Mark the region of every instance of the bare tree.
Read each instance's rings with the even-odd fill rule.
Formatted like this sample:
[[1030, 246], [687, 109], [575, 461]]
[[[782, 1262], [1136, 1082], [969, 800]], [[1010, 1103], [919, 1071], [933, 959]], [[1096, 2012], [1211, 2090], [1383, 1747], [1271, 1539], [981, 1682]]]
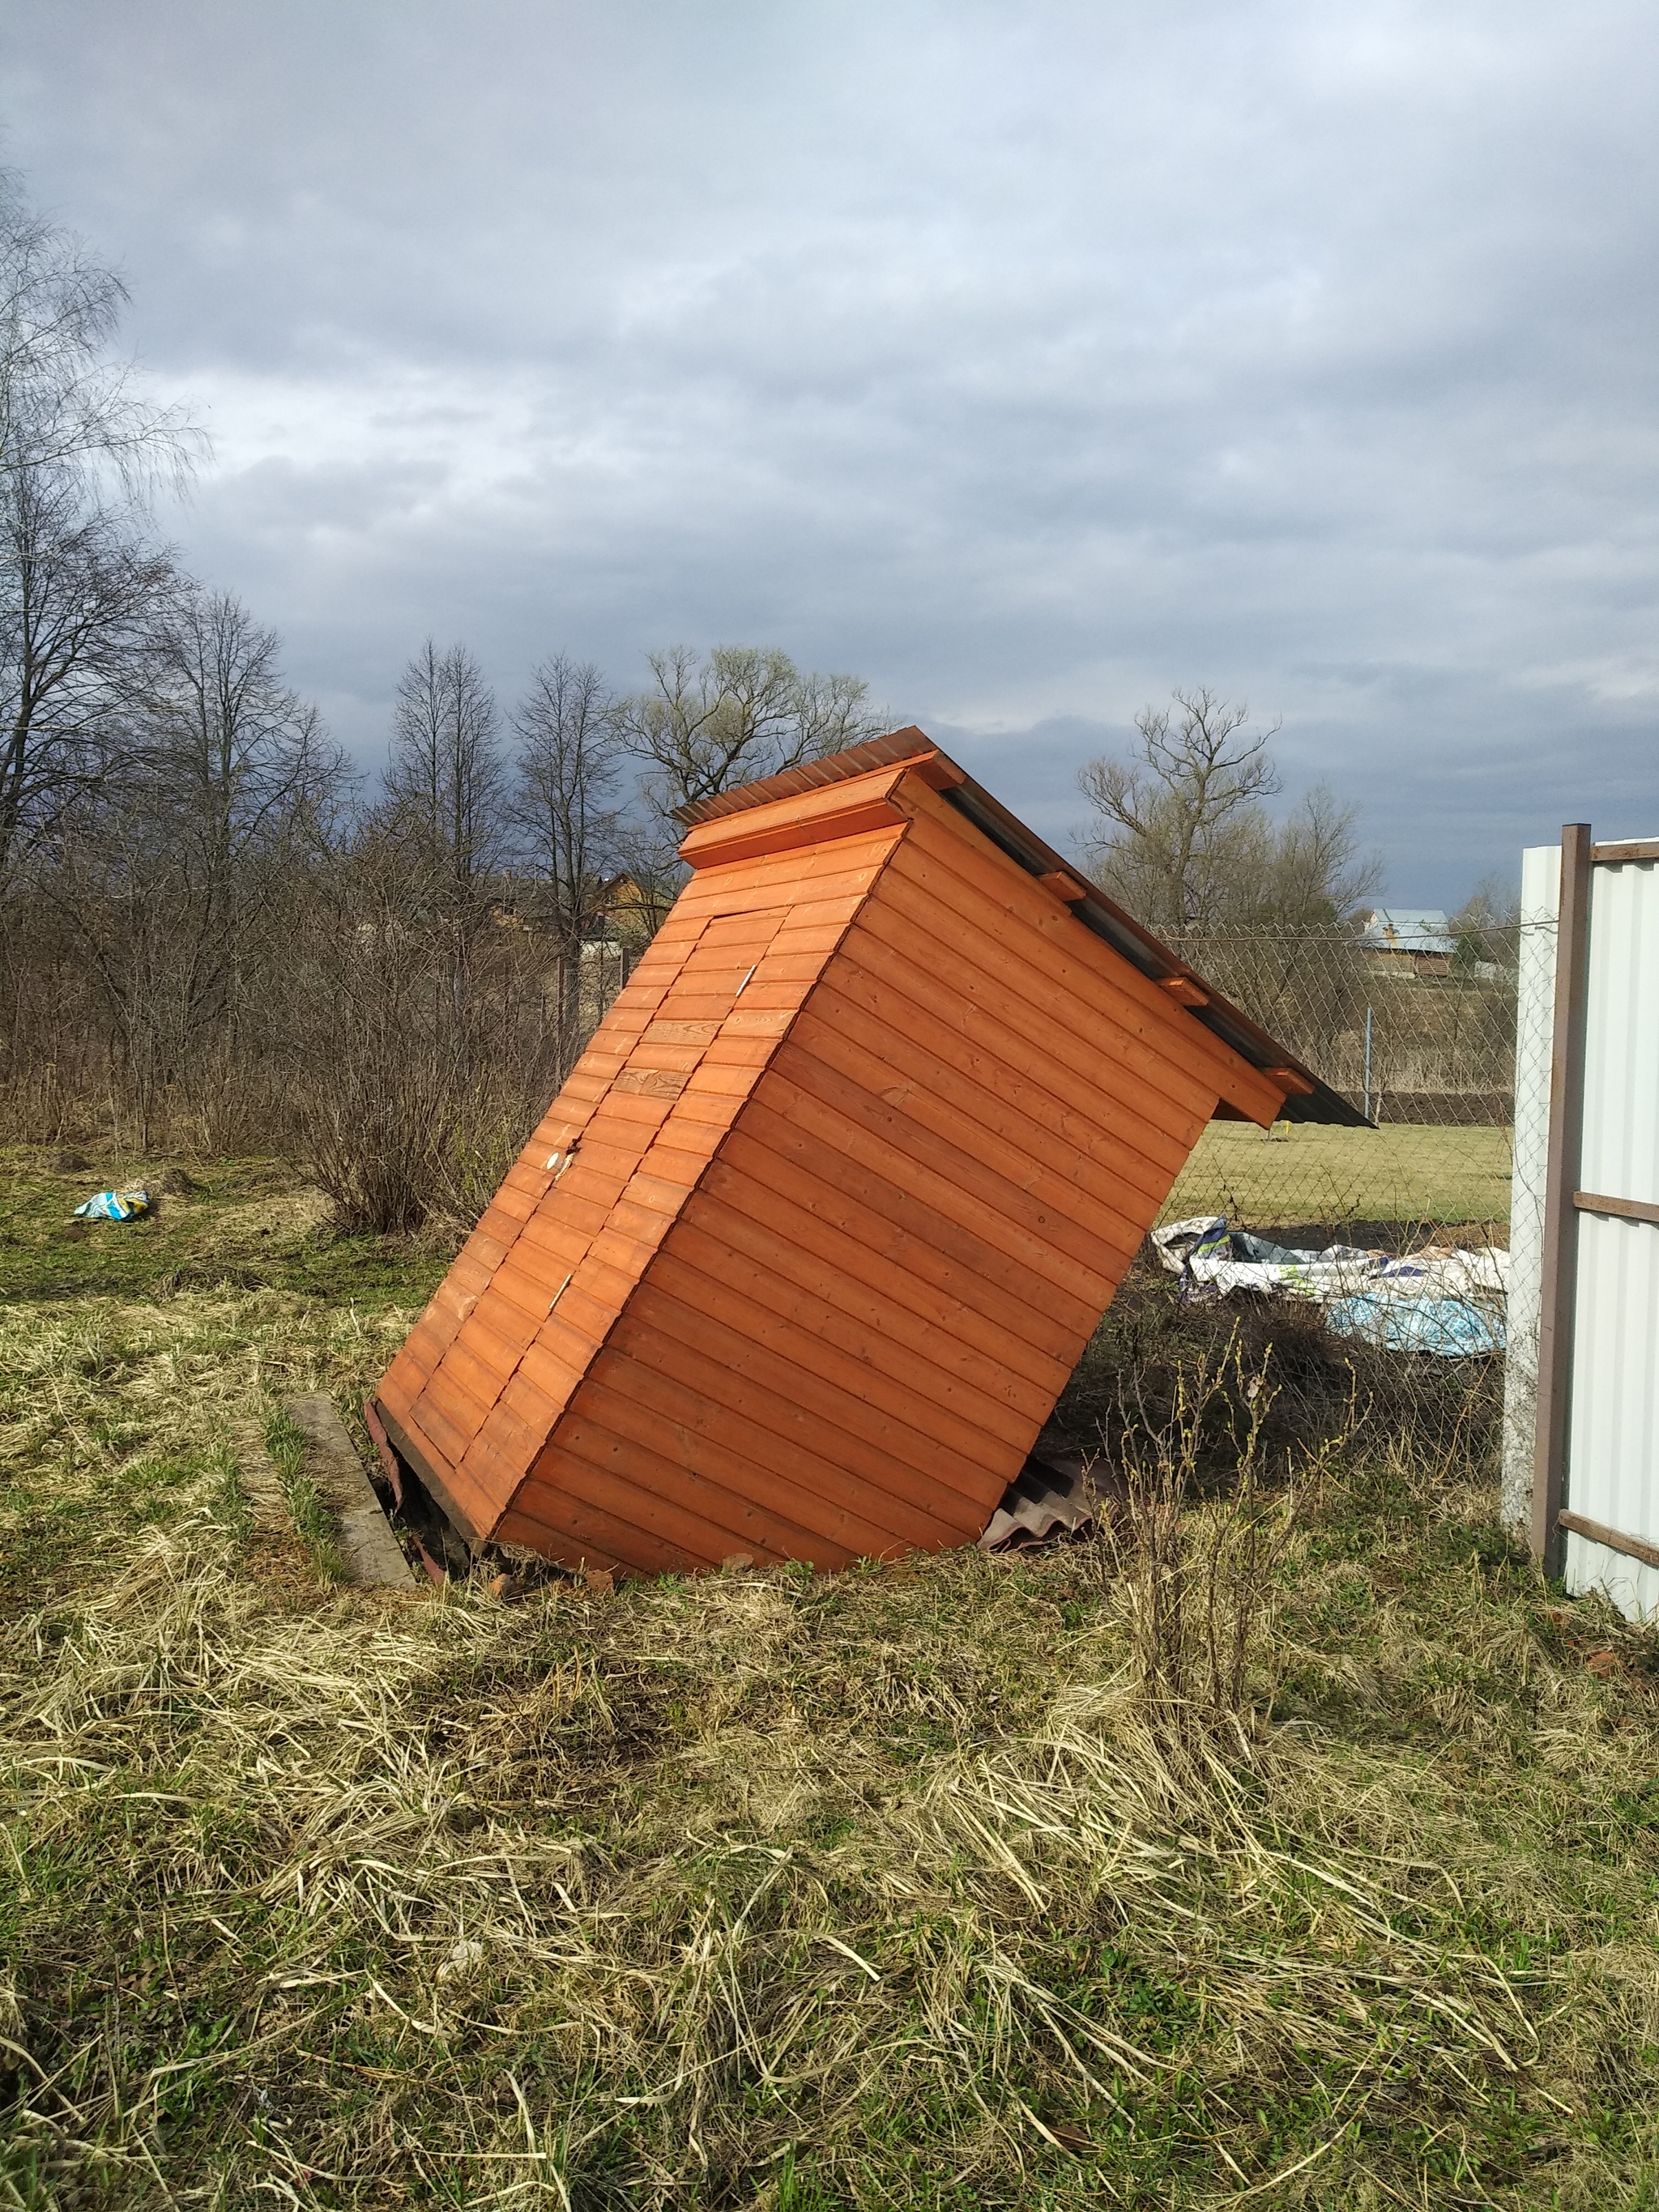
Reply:
[[621, 744], [645, 763], [644, 795], [659, 817], [726, 789], [837, 750], [876, 733], [882, 725], [868, 708], [868, 685], [851, 675], [803, 674], [781, 650], [719, 647], [705, 656], [683, 645], [649, 654], [652, 688], [622, 702], [617, 720]]
[[182, 477], [202, 443], [179, 410], [155, 405], [137, 387], [131, 368], [107, 353], [127, 296], [118, 276], [92, 256], [83, 244], [27, 208], [16, 175], [0, 171], [0, 890], [25, 848], [85, 791], [100, 726], [171, 576], [167, 557], [144, 542], [142, 498], [158, 477]]
[[1247, 706], [1231, 707], [1205, 689], [1173, 694], [1180, 716], [1147, 706], [1136, 718], [1139, 745], [1129, 762], [1099, 757], [1079, 771], [1080, 787], [1102, 818], [1102, 828], [1089, 842], [1090, 856], [1108, 889], [1149, 926], [1180, 932], [1217, 921], [1237, 873], [1228, 846], [1258, 827], [1258, 799], [1278, 790], [1277, 776], [1267, 749], [1276, 729], [1251, 732]]
[[53, 841], [53, 867], [41, 878], [41, 892], [64, 917], [103, 991], [142, 1131], [146, 1133], [160, 1093], [174, 1084], [199, 1094], [204, 1081], [246, 1103], [249, 1073], [272, 1028], [272, 1000], [307, 865], [325, 837], [344, 775], [343, 757], [323, 732], [318, 714], [282, 680], [279, 641], [232, 596], [182, 585], [151, 640], [143, 686], [113, 720], [105, 763], [67, 813]]
[[1230, 916], [1238, 926], [1324, 933], [1342, 923], [1380, 889], [1384, 870], [1379, 855], [1361, 853], [1358, 836], [1358, 809], [1341, 805], [1328, 785], [1319, 784], [1308, 791], [1281, 824], [1264, 823], [1260, 860], [1252, 864], [1245, 850], [1235, 855], [1237, 871], [1229, 907]]
[[1327, 786], [1316, 786], [1278, 823], [1260, 803], [1280, 787], [1268, 746], [1278, 728], [1250, 730], [1247, 707], [1229, 705], [1206, 690], [1174, 694], [1178, 715], [1148, 707], [1136, 719], [1140, 744], [1129, 761], [1098, 758], [1080, 771], [1079, 784], [1101, 817], [1098, 830], [1083, 841], [1085, 855], [1107, 889], [1147, 925], [1173, 935], [1243, 930], [1328, 933], [1377, 887], [1381, 863], [1358, 852], [1356, 808], [1342, 806]]
[[1282, 821], [1274, 822], [1261, 802], [1280, 787], [1268, 746], [1279, 725], [1252, 731], [1245, 706], [1231, 706], [1202, 689], [1173, 694], [1178, 714], [1148, 707], [1136, 719], [1139, 744], [1130, 760], [1096, 759], [1081, 770], [1079, 782], [1100, 817], [1100, 827], [1083, 842], [1085, 855], [1107, 889], [1147, 925], [1175, 936], [1241, 930], [1328, 933], [1378, 887], [1382, 864], [1358, 850], [1356, 809], [1341, 805], [1327, 785], [1316, 786]]
[[504, 856], [507, 785], [498, 743], [499, 719], [494, 696], [474, 655], [459, 643], [441, 652], [429, 638], [408, 665], [398, 684], [390, 757], [385, 776], [388, 827], [418, 876], [418, 890], [464, 931], [475, 924], [484, 885]]
[[82, 240], [28, 209], [17, 173], [0, 169], [0, 477], [20, 468], [84, 468], [95, 461], [112, 465], [131, 494], [161, 477], [181, 479], [206, 445], [181, 408], [158, 405], [141, 391], [131, 364], [110, 359], [107, 349], [128, 299], [119, 274], [97, 260]]
[[512, 719], [519, 740], [514, 814], [521, 852], [535, 872], [538, 912], [555, 948], [558, 975], [558, 1018], [562, 1053], [580, 1030], [581, 949], [604, 915], [608, 873], [617, 856], [618, 811], [606, 802], [614, 792], [620, 767], [612, 704], [598, 667], [557, 654], [538, 665]]
[[345, 770], [343, 754], [325, 732], [316, 707], [302, 700], [282, 678], [278, 635], [256, 621], [234, 595], [191, 588], [179, 593], [159, 638], [150, 710], [150, 771], [155, 795], [171, 820], [191, 875], [211, 904], [223, 904], [250, 864], [287, 858], [296, 838], [313, 838], [340, 790]]
[[615, 831], [617, 867], [628, 877], [632, 913], [645, 937], [653, 936], [666, 918], [684, 884], [688, 871], [678, 858], [678, 844], [684, 832], [678, 822], [647, 805], [620, 814]]
[[68, 808], [84, 799], [92, 782], [108, 771], [112, 721], [141, 677], [154, 640], [155, 621], [176, 583], [167, 556], [145, 545], [125, 520], [87, 503], [81, 483], [61, 466], [19, 466], [0, 477], [0, 893], [40, 839], [50, 837]]
[[1514, 882], [1494, 872], [1482, 877], [1469, 896], [1451, 918], [1450, 926], [1455, 945], [1454, 966], [1465, 973], [1487, 963], [1501, 968], [1515, 968], [1521, 912], [1520, 899]]

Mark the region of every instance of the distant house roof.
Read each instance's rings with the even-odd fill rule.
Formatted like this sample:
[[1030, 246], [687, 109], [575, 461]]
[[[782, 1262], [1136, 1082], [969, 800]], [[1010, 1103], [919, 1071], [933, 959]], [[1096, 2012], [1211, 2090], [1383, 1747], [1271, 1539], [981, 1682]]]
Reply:
[[1449, 956], [1455, 952], [1455, 943], [1446, 913], [1437, 909], [1378, 908], [1367, 914], [1360, 943], [1368, 950], [1409, 954]]

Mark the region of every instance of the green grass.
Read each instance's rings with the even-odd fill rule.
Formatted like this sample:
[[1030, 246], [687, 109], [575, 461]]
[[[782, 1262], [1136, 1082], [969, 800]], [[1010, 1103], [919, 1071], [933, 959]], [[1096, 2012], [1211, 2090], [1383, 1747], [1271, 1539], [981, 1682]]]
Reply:
[[[151, 1526], [169, 1524], [216, 1494], [232, 1519], [247, 1509], [225, 1502], [238, 1455], [258, 1447], [279, 1397], [288, 1390], [332, 1389], [349, 1410], [384, 1365], [445, 1269], [445, 1255], [405, 1240], [333, 1237], [317, 1196], [270, 1160], [190, 1167], [191, 1194], [161, 1197], [154, 1220], [75, 1224], [83, 1233], [64, 1237], [74, 1204], [112, 1176], [53, 1170], [48, 1152], [14, 1146], [0, 1156], [0, 1616], [74, 1592]], [[308, 1534], [284, 1560], [261, 1538], [261, 1562], [280, 1580], [333, 1571], [325, 1512], [302, 1478], [289, 1500]], [[127, 1162], [116, 1179], [139, 1181], [146, 1171]]]
[[62, 1171], [52, 1164], [55, 1156], [38, 1147], [0, 1147], [0, 1301], [171, 1297], [179, 1291], [276, 1290], [363, 1307], [423, 1301], [442, 1276], [448, 1255], [404, 1239], [335, 1236], [328, 1227], [326, 1203], [284, 1163], [266, 1159], [187, 1165], [188, 1193], [156, 1195], [154, 1212], [125, 1224], [73, 1219], [74, 1206], [100, 1188], [157, 1182], [178, 1164], [96, 1158], [85, 1170]]
[[347, 1578], [345, 1559], [339, 1542], [339, 1529], [331, 1507], [306, 1471], [307, 1438], [284, 1407], [276, 1406], [268, 1413], [264, 1429], [264, 1443], [277, 1476], [294, 1527], [310, 1554], [313, 1565], [325, 1583], [339, 1583]]
[[[1172, 1738], [1136, 1672], [1136, 1555], [1090, 1542], [1003, 1563], [968, 1553], [826, 1577], [793, 1570], [626, 1586], [610, 1599], [557, 1585], [506, 1608], [478, 1589], [370, 1594], [326, 1584], [301, 1534], [257, 1528], [236, 1464], [264, 1440], [291, 1480], [299, 1461], [271, 1407], [290, 1389], [361, 1396], [414, 1316], [430, 1261], [358, 1298], [227, 1280], [135, 1293], [116, 1243], [103, 1285], [0, 1305], [0, 1461], [8, 1578], [0, 1632], [1, 2205], [760, 2207], [831, 2212], [1223, 2204], [1592, 2207], [1659, 2204], [1659, 1639], [1547, 1589], [1495, 1525], [1489, 1474], [1464, 1452], [1411, 1455], [1392, 1407], [1310, 1468], [1304, 1420], [1267, 1432], [1304, 1476], [1258, 1594], [1245, 1729]], [[1187, 1338], [1164, 1284], [1149, 1278], [1104, 1329], [1068, 1401], [1075, 1419], [1106, 1414], [1126, 1358], [1165, 1382]], [[240, 1178], [228, 1170], [191, 1231], [235, 1267]], [[1224, 1485], [1182, 1524], [1194, 1556], [1237, 1556]], [[22, 1173], [3, 1200], [22, 1245], [39, 1183]]]
[[1381, 1223], [1468, 1224], [1507, 1223], [1510, 1208], [1510, 1133], [1507, 1127], [1437, 1128], [1399, 1124], [1359, 1131], [1294, 1122], [1269, 1133], [1246, 1123], [1214, 1122], [1206, 1128], [1164, 1206], [1161, 1218], [1172, 1221], [1199, 1214], [1225, 1213], [1237, 1224]]

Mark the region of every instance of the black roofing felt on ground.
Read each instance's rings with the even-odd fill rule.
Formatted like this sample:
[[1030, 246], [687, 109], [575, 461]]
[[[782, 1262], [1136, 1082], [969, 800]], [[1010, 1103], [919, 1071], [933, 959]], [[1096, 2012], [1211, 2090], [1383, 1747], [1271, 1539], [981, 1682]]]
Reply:
[[842, 751], [677, 809], [677, 817], [688, 829], [748, 808], [795, 796], [913, 758], [937, 757], [960, 779], [940, 793], [997, 847], [1035, 877], [1062, 872], [1083, 887], [1084, 896], [1069, 905], [1073, 916], [1153, 981], [1185, 977], [1201, 988], [1206, 1002], [1184, 1010], [1255, 1067], [1293, 1069], [1314, 1085], [1310, 1094], [1286, 1097], [1280, 1115], [1287, 1121], [1358, 1127], [1372, 1127], [1363, 1112], [1322, 1079], [1085, 877], [915, 726], [908, 726]]

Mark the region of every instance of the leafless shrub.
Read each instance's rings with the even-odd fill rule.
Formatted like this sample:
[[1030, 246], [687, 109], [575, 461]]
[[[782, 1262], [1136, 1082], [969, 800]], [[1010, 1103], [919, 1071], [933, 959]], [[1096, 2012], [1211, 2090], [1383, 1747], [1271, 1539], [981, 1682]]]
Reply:
[[382, 1032], [331, 1066], [325, 1079], [308, 1085], [300, 1105], [300, 1121], [307, 1162], [318, 1184], [333, 1202], [342, 1229], [395, 1234], [416, 1230], [430, 1212], [442, 1168], [450, 1094], [450, 1072], [438, 1054], [416, 1048], [397, 1032]]
[[463, 1233], [477, 1219], [556, 1089], [566, 1045], [540, 940], [522, 931], [492, 927], [477, 933], [459, 967], [452, 933], [441, 919], [430, 929], [404, 910], [397, 860], [366, 852], [335, 871], [305, 951], [290, 1018], [296, 1150], [334, 1204], [343, 1229], [405, 1234], [429, 1222]]
[[[1259, 1733], [1280, 1564], [1296, 1506], [1293, 1483], [1273, 1486], [1266, 1477], [1264, 1441], [1275, 1397], [1270, 1351], [1249, 1364], [1235, 1330], [1220, 1346], [1177, 1367], [1171, 1406], [1152, 1417], [1139, 1376], [1123, 1377], [1115, 1456], [1124, 1486], [1124, 1510], [1108, 1528], [1138, 1702], [1164, 1758], [1181, 1769], [1215, 1747], [1249, 1758]], [[1233, 1433], [1234, 1468], [1226, 1492], [1204, 1499], [1200, 1480], [1218, 1420]], [[1342, 1436], [1303, 1455], [1303, 1473], [1310, 1472], [1349, 1440]]]
[[174, 1149], [184, 1147], [204, 1158], [226, 1158], [263, 1152], [289, 1127], [288, 1101], [276, 1071], [264, 1054], [236, 1050], [233, 1039], [212, 1039], [194, 1055], [179, 1084], [179, 1113], [170, 1120], [167, 1132]]
[[470, 1230], [495, 1195], [542, 1115], [555, 1083], [538, 1079], [534, 1066], [527, 1069], [496, 1068], [451, 1097], [446, 1145], [432, 1213], [459, 1232]]

